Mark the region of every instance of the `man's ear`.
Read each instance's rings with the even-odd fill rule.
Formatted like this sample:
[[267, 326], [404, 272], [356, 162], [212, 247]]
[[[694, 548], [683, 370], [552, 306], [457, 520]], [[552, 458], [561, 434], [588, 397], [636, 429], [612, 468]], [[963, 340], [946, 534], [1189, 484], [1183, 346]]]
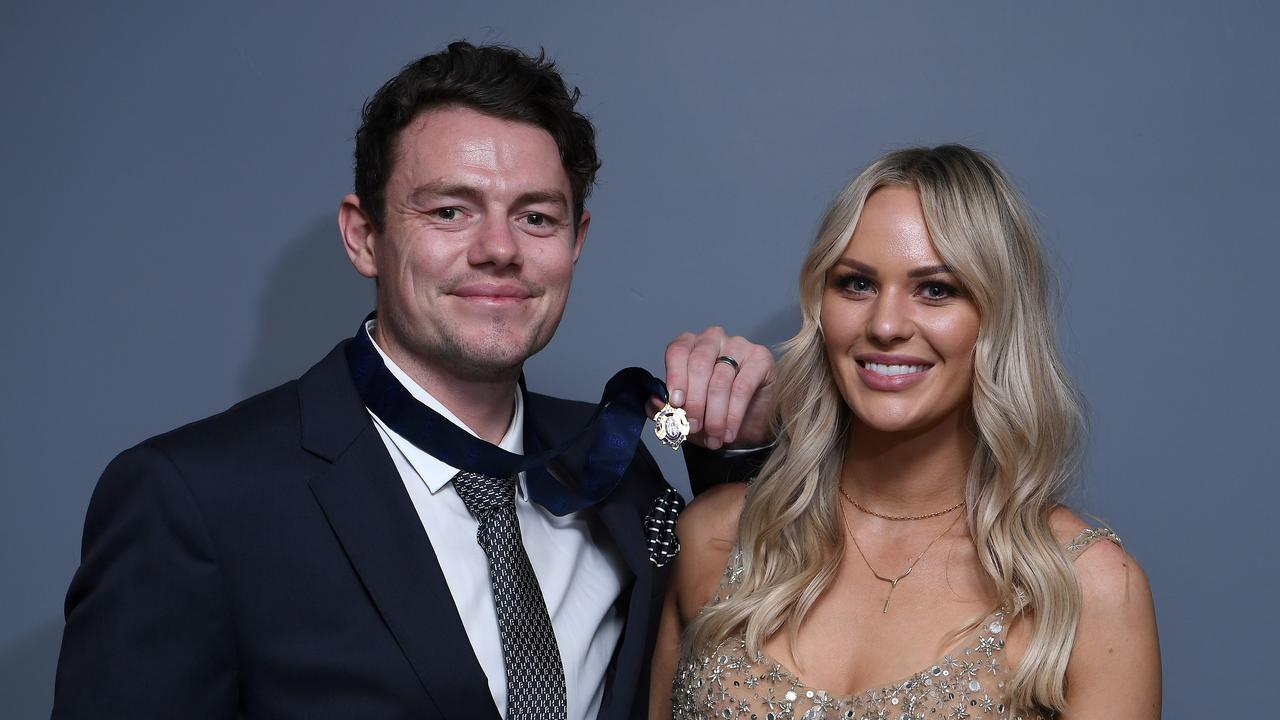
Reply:
[[377, 274], [375, 259], [375, 245], [376, 233], [372, 222], [356, 194], [352, 193], [343, 197], [338, 216], [338, 223], [345, 249], [352, 264], [361, 275], [370, 278], [376, 278]]
[[575, 265], [578, 260], [585, 242], [591, 218], [590, 212], [584, 208], [576, 229], [573, 252], [573, 261]]

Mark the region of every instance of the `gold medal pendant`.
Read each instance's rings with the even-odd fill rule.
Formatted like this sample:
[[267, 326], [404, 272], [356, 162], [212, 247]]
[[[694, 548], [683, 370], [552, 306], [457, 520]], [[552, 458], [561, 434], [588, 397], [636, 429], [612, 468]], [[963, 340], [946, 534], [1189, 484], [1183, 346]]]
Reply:
[[654, 430], [659, 442], [673, 449], [679, 449], [682, 443], [688, 438], [690, 426], [685, 409], [674, 407], [668, 403], [653, 416], [655, 424]]

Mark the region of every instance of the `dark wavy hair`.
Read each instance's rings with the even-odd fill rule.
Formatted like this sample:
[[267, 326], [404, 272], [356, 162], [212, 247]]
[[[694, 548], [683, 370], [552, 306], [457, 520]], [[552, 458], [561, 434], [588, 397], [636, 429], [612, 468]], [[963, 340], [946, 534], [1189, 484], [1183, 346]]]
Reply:
[[385, 220], [385, 188], [394, 168], [399, 134], [420, 114], [435, 108], [453, 106], [469, 108], [500, 119], [526, 123], [546, 130], [554, 139], [571, 186], [575, 230], [600, 165], [595, 145], [595, 130], [588, 118], [574, 110], [581, 93], [575, 86], [571, 92], [543, 50], [535, 58], [510, 47], [491, 45], [478, 47], [464, 41], [451, 43], [446, 50], [423, 57], [405, 66], [366, 101], [356, 136], [355, 159], [355, 191], [375, 228], [381, 231]]

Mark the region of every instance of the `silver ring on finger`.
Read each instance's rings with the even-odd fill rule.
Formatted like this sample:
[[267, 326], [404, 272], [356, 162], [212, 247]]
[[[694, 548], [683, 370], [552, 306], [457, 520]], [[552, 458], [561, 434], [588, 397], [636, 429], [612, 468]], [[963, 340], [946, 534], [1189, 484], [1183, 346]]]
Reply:
[[722, 363], [732, 368], [736, 374], [740, 367], [739, 361], [729, 355], [721, 355], [715, 360], [715, 364], [720, 364]]

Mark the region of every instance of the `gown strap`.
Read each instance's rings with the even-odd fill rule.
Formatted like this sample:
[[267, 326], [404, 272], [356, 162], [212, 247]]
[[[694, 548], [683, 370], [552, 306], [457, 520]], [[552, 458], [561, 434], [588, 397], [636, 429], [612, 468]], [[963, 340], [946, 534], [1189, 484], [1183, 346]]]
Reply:
[[1088, 548], [1098, 541], [1107, 540], [1112, 542], [1123, 549], [1123, 543], [1120, 537], [1109, 528], [1101, 527], [1095, 528], [1091, 527], [1083, 529], [1064, 549], [1070, 560], [1074, 561]]
[[728, 557], [726, 566], [713, 596], [706, 607], [717, 605], [731, 597], [740, 585], [744, 571], [742, 553], [740, 545], [735, 544]]

